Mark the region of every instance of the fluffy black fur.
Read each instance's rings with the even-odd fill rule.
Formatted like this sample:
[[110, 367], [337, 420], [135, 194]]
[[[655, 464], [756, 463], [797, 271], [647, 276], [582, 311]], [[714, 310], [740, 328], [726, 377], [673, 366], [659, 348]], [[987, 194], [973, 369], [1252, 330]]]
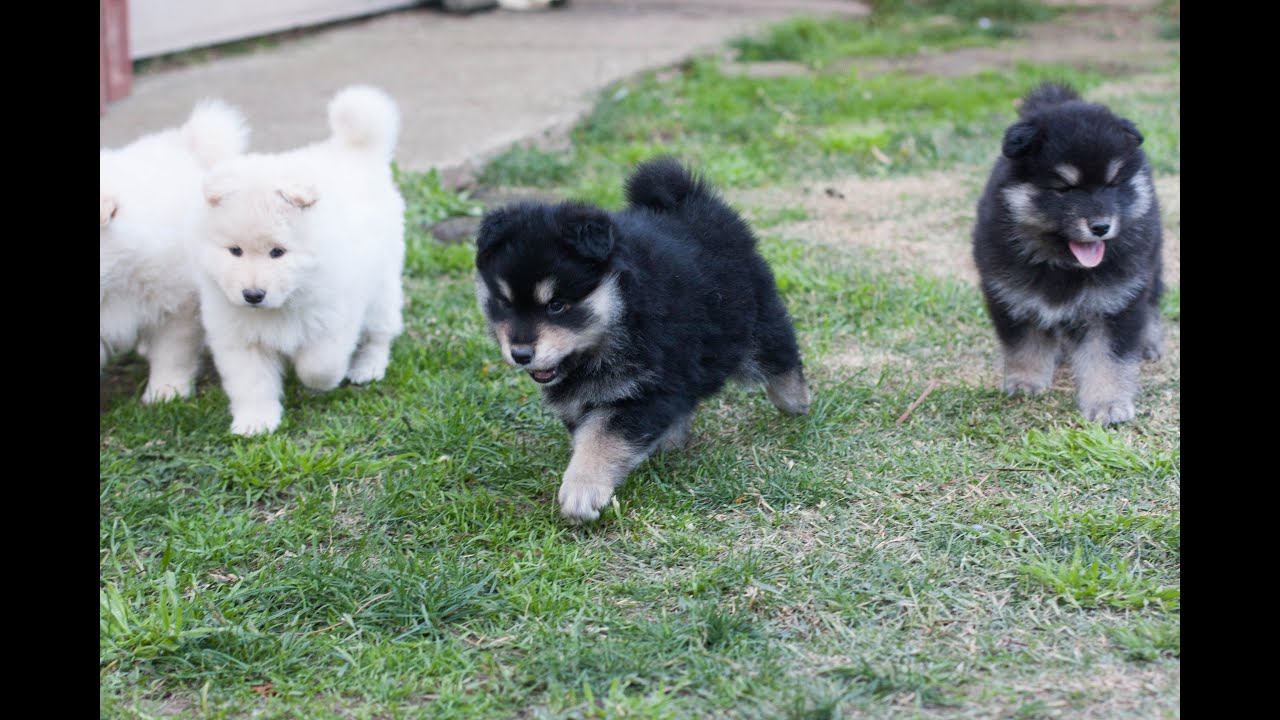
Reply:
[[[669, 157], [642, 163], [626, 182], [627, 208], [614, 213], [581, 203], [520, 203], [486, 214], [477, 241], [478, 296], [492, 331], [510, 364], [526, 369], [543, 387], [544, 399], [574, 436], [574, 454], [561, 491], [562, 512], [572, 520], [591, 520], [629, 470], [656, 449], [683, 445], [691, 415], [700, 401], [720, 391], [729, 378], [764, 381], [773, 402], [788, 413], [804, 413], [810, 403], [792, 323], [776, 289], [771, 270], [756, 250], [756, 238], [746, 222], [704, 183]], [[539, 283], [554, 285], [554, 297], [539, 296]], [[585, 484], [596, 486], [589, 499], [574, 490]]]
[[1053, 369], [1060, 355], [1071, 355], [1082, 411], [1087, 418], [1108, 424], [1132, 419], [1139, 361], [1159, 357], [1161, 342], [1158, 305], [1162, 291], [1161, 272], [1162, 229], [1150, 165], [1141, 147], [1144, 138], [1133, 123], [1099, 104], [1086, 102], [1067, 84], [1046, 83], [1030, 91], [1020, 106], [1020, 118], [1005, 131], [1002, 148], [980, 201], [973, 236], [973, 251], [987, 307], [1004, 352], [1007, 392], [1039, 393], [1051, 385]]

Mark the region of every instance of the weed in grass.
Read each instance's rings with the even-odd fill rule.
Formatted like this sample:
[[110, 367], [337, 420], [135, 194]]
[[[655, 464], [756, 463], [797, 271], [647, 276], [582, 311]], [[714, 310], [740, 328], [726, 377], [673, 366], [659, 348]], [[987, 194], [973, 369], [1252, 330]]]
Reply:
[[410, 232], [421, 230], [450, 217], [465, 216], [479, 216], [483, 211], [482, 205], [471, 200], [465, 192], [456, 192], [443, 188], [438, 170], [434, 169], [424, 172], [406, 172], [393, 164], [393, 175], [406, 204], [406, 226]]
[[1177, 471], [1178, 451], [1159, 449], [1143, 452], [1127, 443], [1123, 434], [1094, 423], [1087, 423], [1079, 428], [1033, 429], [1028, 431], [1020, 446], [1010, 447], [1006, 453], [1006, 460], [1015, 466], [1051, 469], [1063, 473], [1088, 476], [1095, 479], [1134, 476], [1168, 475]]
[[547, 151], [535, 147], [520, 145], [509, 150], [487, 165], [484, 171], [484, 180], [487, 184], [503, 186], [546, 186], [563, 185], [570, 179], [573, 167], [571, 156], [563, 152]]
[[1176, 615], [1167, 620], [1137, 620], [1127, 626], [1108, 628], [1107, 635], [1114, 644], [1122, 649], [1127, 659], [1142, 662], [1150, 662], [1162, 657], [1171, 657], [1180, 658], [1180, 620]]
[[1087, 558], [1083, 547], [1077, 545], [1069, 561], [1039, 560], [1024, 564], [1021, 569], [1030, 582], [1044, 586], [1063, 602], [1080, 607], [1145, 608], [1152, 605], [1173, 611], [1178, 609], [1181, 590], [1160, 583], [1136, 564], [1131, 565], [1127, 558], [1114, 558], [1109, 562]]

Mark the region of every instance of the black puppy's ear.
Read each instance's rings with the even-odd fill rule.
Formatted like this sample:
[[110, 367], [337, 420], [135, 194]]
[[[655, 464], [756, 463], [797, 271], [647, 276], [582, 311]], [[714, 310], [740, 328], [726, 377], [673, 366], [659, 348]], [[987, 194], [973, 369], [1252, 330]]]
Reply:
[[1039, 127], [1033, 121], [1022, 121], [1012, 125], [1007, 129], [1003, 139], [1002, 152], [1004, 156], [1014, 160], [1029, 153], [1037, 146], [1041, 139], [1041, 133]]
[[607, 213], [597, 208], [580, 204], [567, 204], [561, 207], [557, 220], [564, 242], [577, 254], [586, 260], [598, 262], [606, 260], [611, 254], [614, 243], [613, 223]]
[[483, 218], [477, 236], [477, 246], [476, 264], [479, 268], [491, 257], [492, 253], [501, 243], [509, 224], [509, 213], [504, 209], [500, 208], [487, 212]]
[[1120, 123], [1125, 132], [1132, 136], [1135, 141], [1134, 147], [1140, 146], [1144, 142], [1144, 138], [1142, 134], [1138, 129], [1134, 123], [1127, 119], [1121, 117]]

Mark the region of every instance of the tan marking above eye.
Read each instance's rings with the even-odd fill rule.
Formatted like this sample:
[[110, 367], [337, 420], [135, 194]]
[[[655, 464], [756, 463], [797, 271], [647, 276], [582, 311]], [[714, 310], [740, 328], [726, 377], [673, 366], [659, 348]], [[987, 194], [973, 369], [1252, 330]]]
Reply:
[[1072, 165], [1063, 163], [1055, 167], [1055, 171], [1068, 185], [1073, 186], [1079, 184], [1081, 177], [1079, 169]]
[[538, 282], [534, 289], [534, 300], [540, 304], [546, 305], [554, 298], [556, 286], [556, 281], [554, 277], [549, 277]]
[[1106, 181], [1109, 183], [1114, 182], [1120, 170], [1123, 166], [1123, 162], [1119, 159], [1114, 159], [1109, 163], [1106, 174]]

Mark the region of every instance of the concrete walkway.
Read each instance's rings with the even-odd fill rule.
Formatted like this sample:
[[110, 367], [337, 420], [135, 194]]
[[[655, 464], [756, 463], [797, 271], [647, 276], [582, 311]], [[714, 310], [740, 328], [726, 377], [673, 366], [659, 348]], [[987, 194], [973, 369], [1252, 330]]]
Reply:
[[333, 26], [297, 39], [284, 39], [271, 49], [135, 76], [131, 96], [109, 104], [101, 122], [101, 147], [119, 147], [145, 132], [182, 123], [200, 97], [220, 97], [243, 110], [251, 123], [251, 150], [276, 152], [327, 136], [326, 103], [337, 90], [350, 83], [371, 83], [389, 91], [400, 103], [403, 126], [396, 157], [401, 168], [418, 171], [439, 168], [450, 185], [466, 184], [482, 164], [516, 143], [561, 134], [589, 110], [598, 90], [619, 79], [716, 49], [726, 41], [784, 19], [801, 15], [866, 15], [867, 6], [853, 0], [571, 0], [565, 7], [535, 12], [494, 11], [456, 16], [431, 8], [415, 8]]

